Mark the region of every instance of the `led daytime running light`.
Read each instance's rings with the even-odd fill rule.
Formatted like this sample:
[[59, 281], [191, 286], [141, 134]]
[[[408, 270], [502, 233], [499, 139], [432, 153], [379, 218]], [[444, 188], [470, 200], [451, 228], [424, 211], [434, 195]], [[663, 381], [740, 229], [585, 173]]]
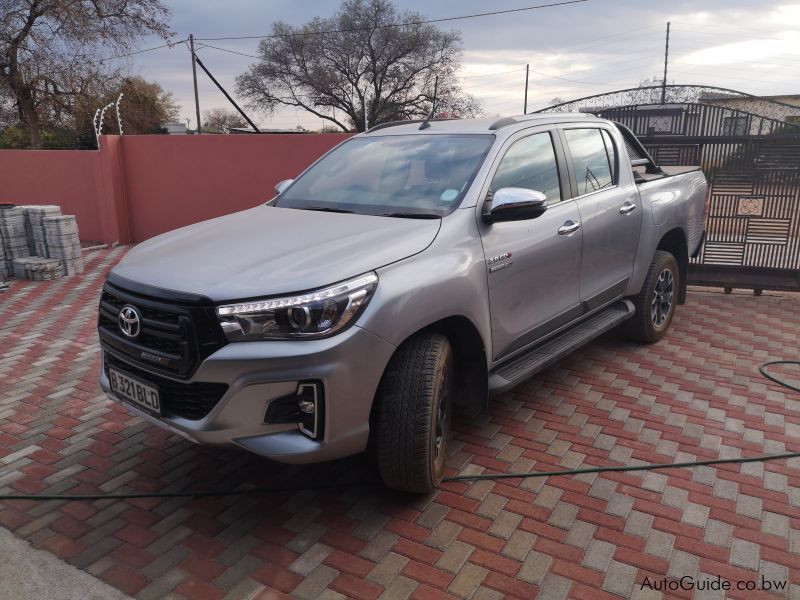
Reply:
[[217, 316], [240, 315], [259, 313], [305, 305], [311, 302], [320, 301], [345, 294], [357, 289], [375, 284], [379, 278], [373, 272], [359, 277], [309, 294], [264, 300], [221, 306], [217, 308]]

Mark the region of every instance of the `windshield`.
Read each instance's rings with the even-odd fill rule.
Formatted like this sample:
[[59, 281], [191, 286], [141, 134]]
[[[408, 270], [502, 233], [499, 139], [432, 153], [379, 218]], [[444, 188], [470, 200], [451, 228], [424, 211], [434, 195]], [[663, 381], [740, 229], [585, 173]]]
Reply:
[[493, 142], [493, 135], [425, 135], [421, 134], [354, 138], [342, 144], [320, 160], [272, 203], [282, 207], [404, 217], [441, 217], [453, 211], [459, 204]]

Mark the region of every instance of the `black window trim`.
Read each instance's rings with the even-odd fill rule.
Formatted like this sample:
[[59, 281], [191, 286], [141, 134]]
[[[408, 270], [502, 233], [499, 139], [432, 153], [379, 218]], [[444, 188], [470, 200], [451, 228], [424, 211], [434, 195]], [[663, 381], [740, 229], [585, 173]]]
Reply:
[[[619, 169], [619, 157], [616, 144], [609, 130], [601, 127], [601, 138], [603, 139], [604, 145], [609, 163], [612, 179], [612, 183], [616, 186], [618, 185]], [[607, 138], [611, 145], [611, 151], [613, 154], [613, 166], [612, 168], [611, 156], [609, 153], [609, 149], [606, 143]]]

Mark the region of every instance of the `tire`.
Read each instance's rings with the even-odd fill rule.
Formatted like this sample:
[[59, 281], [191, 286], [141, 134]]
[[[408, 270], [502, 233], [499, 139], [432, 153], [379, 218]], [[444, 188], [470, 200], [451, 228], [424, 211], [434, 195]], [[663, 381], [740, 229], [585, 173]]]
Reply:
[[637, 341], [647, 343], [653, 343], [661, 339], [666, 333], [673, 319], [678, 300], [680, 285], [680, 275], [677, 261], [671, 253], [664, 251], [656, 251], [650, 266], [642, 289], [638, 295], [631, 298], [636, 308], [634, 316], [625, 323], [625, 332], [627, 336]]
[[387, 487], [406, 492], [427, 493], [436, 488], [443, 477], [452, 418], [454, 366], [453, 351], [447, 338], [439, 333], [422, 332], [406, 340], [395, 353], [386, 369], [376, 398], [375, 445], [379, 472]]

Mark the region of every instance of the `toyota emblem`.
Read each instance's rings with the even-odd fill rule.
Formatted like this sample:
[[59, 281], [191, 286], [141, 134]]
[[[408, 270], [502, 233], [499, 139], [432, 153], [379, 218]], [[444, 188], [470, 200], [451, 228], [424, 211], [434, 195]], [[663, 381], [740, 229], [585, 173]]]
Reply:
[[130, 305], [124, 305], [119, 312], [118, 321], [119, 327], [123, 334], [130, 338], [136, 338], [139, 334], [141, 330], [141, 318], [139, 313], [136, 308]]

